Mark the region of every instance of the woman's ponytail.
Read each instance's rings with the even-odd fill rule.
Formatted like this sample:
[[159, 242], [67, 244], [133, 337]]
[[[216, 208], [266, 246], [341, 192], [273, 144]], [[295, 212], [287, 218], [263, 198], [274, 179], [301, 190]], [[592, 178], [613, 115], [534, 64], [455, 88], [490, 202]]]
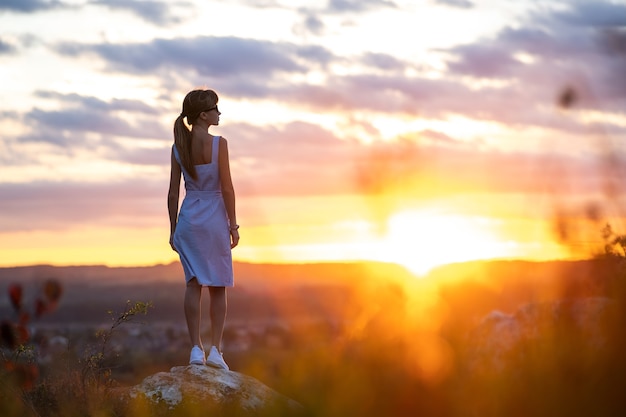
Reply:
[[197, 178], [196, 170], [192, 160], [191, 137], [191, 133], [184, 122], [185, 115], [182, 112], [175, 121], [173, 130], [174, 136], [174, 142], [179, 154], [182, 166], [193, 179]]

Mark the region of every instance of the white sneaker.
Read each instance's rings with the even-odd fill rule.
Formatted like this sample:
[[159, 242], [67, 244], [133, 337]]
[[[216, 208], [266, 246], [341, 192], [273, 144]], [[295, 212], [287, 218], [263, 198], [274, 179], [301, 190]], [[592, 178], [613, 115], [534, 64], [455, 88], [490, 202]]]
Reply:
[[206, 365], [226, 370], [230, 370], [228, 366], [225, 362], [223, 358], [222, 353], [219, 352], [215, 346], [212, 346], [209, 354], [206, 360]]
[[192, 349], [190, 355], [190, 359], [189, 363], [191, 364], [200, 365], [204, 365], [205, 363], [205, 354], [204, 352], [199, 346], [195, 345]]

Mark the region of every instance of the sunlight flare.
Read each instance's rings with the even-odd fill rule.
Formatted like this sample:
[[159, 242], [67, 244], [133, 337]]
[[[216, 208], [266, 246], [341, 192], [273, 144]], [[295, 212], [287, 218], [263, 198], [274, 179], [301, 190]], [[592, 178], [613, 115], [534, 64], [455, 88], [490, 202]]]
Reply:
[[476, 217], [415, 211], [404, 211], [392, 215], [389, 220], [387, 232], [382, 242], [382, 256], [385, 260], [401, 264], [417, 274], [422, 275], [428, 272], [434, 266], [471, 260], [501, 258], [513, 255], [510, 246], [502, 240], [492, 231], [495, 220], [482, 217]]

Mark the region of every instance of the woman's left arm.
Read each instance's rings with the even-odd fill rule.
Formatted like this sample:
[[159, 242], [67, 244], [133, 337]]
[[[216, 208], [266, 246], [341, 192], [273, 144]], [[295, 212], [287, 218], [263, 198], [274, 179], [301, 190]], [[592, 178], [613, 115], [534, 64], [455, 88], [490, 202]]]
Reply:
[[231, 249], [238, 245], [239, 238], [238, 225], [237, 225], [235, 205], [235, 193], [230, 171], [229, 160], [228, 145], [226, 139], [220, 136], [219, 143], [219, 154], [218, 158], [221, 187], [222, 194], [226, 210], [230, 225], [231, 243]]

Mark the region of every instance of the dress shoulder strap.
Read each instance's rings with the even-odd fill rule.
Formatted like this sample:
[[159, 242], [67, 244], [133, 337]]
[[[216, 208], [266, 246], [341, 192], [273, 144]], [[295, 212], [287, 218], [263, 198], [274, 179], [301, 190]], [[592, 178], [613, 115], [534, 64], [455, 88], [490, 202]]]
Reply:
[[218, 162], [219, 148], [219, 142], [220, 136], [213, 136], [212, 152], [211, 161], [216, 163]]

